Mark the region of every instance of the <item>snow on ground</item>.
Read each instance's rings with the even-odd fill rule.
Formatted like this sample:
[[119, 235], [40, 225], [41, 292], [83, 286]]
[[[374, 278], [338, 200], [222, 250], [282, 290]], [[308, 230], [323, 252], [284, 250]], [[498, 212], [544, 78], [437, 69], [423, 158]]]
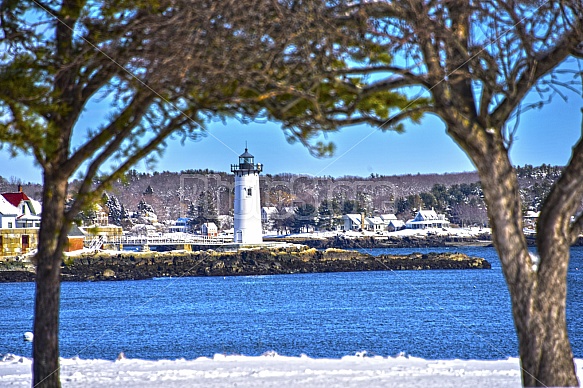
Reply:
[[[61, 359], [61, 380], [63, 388], [78, 387], [167, 387], [171, 388], [192, 387], [274, 387], [278, 386], [297, 387], [421, 387], [425, 388], [446, 387], [520, 387], [521, 382], [518, 358], [492, 361], [476, 360], [427, 360], [419, 358], [401, 356], [393, 357], [363, 357], [363, 355], [347, 356], [340, 359], [315, 359], [307, 357], [287, 357], [269, 353], [258, 357], [231, 355], [216, 355], [212, 358], [206, 358], [151, 361], [123, 358], [119, 361], [71, 359]], [[0, 387], [31, 387], [31, 359], [10, 355], [5, 355], [0, 362]], [[577, 360], [577, 371], [580, 381], [583, 377], [583, 359]]]
[[[348, 231], [344, 232], [340, 231], [303, 233], [298, 233], [287, 235], [281, 235], [278, 237], [291, 237], [314, 238], [328, 238], [337, 236], [341, 236], [347, 238], [372, 237], [370, 236], [381, 237], [399, 237], [412, 236], [425, 237], [429, 235], [438, 236], [467, 237], [473, 237], [491, 233], [491, 229], [487, 228], [470, 227], [468, 228], [437, 228], [415, 229], [405, 229], [393, 232], [386, 232], [378, 233], [367, 231], [362, 232], [352, 231]], [[274, 233], [269, 233], [263, 237], [277, 237], [278, 235]]]

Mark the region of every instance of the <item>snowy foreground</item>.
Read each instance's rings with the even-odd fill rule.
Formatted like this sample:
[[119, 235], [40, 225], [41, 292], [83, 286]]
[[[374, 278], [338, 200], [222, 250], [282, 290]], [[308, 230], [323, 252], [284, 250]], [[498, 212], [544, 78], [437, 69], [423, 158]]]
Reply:
[[[274, 353], [257, 357], [217, 355], [213, 358], [150, 361], [134, 359], [121, 359], [117, 361], [70, 359], [61, 359], [61, 379], [63, 387], [255, 387], [274, 387], [278, 386], [297, 387], [462, 387], [519, 387], [521, 382], [518, 359], [491, 361], [469, 360], [426, 360], [418, 358], [401, 356], [385, 358], [381, 357], [346, 356], [341, 359], [315, 359], [307, 357], [284, 357]], [[10, 355], [5, 355], [0, 362], [0, 387], [29, 387], [31, 383], [31, 359]], [[577, 360], [577, 370], [580, 381], [583, 376], [583, 360]]]

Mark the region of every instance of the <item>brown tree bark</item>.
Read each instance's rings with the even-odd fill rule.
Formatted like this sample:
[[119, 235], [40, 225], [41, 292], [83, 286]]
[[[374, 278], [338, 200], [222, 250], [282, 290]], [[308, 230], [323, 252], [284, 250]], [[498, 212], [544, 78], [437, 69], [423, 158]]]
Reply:
[[[307, 93], [325, 77], [335, 59], [336, 31], [326, 4], [317, 2], [294, 3], [265, 1], [174, 1], [106, 2], [94, 13], [96, 4], [85, 0], [66, 0], [46, 2], [23, 0], [0, 2], [0, 41], [10, 54], [0, 66], [0, 117], [0, 143], [33, 155], [43, 171], [43, 210], [38, 242], [33, 355], [33, 383], [39, 387], [56, 387], [60, 385], [58, 337], [60, 290], [60, 266], [71, 220], [87, 205], [95, 202], [101, 193], [140, 160], [163, 148], [164, 140], [174, 132], [185, 139], [198, 137], [209, 117], [237, 117], [252, 120], [267, 116], [263, 111], [265, 99], [299, 90], [297, 101], [303, 101]], [[76, 123], [89, 102], [102, 100], [112, 98], [111, 116], [84, 129]], [[65, 210], [67, 180], [77, 172], [81, 174], [81, 182], [73, 199]], [[101, 166], [113, 160], [114, 172], [95, 181], [106, 169]], [[74, 132], [88, 137], [76, 144]]]
[[579, 386], [566, 326], [566, 290], [570, 243], [567, 234], [562, 233], [555, 223], [545, 223], [545, 228], [538, 231], [538, 262], [530, 255], [522, 229], [521, 205], [517, 178], [499, 130], [494, 129], [464, 128], [450, 122], [449, 132], [471, 157], [479, 173], [492, 229], [493, 243], [497, 250], [510, 293], [513, 316], [518, 338], [523, 383], [524, 387]]
[[[454, 0], [446, 4], [452, 22], [451, 35], [448, 39], [444, 53], [432, 39], [422, 39], [421, 47], [428, 67], [428, 77], [435, 103], [435, 110], [445, 122], [448, 133], [473, 161], [479, 175], [492, 231], [492, 238], [500, 259], [512, 302], [512, 313], [517, 333], [522, 371], [522, 382], [525, 387], [544, 386], [578, 387], [578, 383], [566, 325], [566, 288], [570, 241], [569, 220], [575, 209], [576, 198], [581, 198], [580, 190], [568, 189], [576, 179], [567, 177], [555, 185], [555, 192], [565, 190], [571, 193], [571, 205], [559, 206], [569, 195], [550, 195], [551, 199], [546, 201], [541, 215], [543, 228], [539, 229], [537, 242], [539, 260], [534, 260], [529, 251], [523, 231], [521, 203], [517, 176], [509, 158], [509, 149], [513, 138], [505, 137], [503, 129], [511, 114], [534, 83], [557, 65], [556, 58], [550, 56], [544, 65], [535, 62], [531, 72], [526, 72], [505, 101], [489, 112], [489, 93], [483, 91], [482, 100], [478, 105], [473, 88], [470, 63], [467, 55], [470, 45], [470, 8], [466, 0]], [[574, 165], [566, 170], [579, 177], [583, 167]], [[445, 68], [440, 62], [441, 55], [445, 55]]]
[[43, 220], [39, 233], [38, 251], [35, 259], [37, 267], [36, 274], [35, 309], [33, 352], [33, 386], [45, 388], [60, 387], [60, 375], [59, 358], [54, 356], [59, 354], [59, 315], [60, 293], [60, 277], [63, 249], [67, 241], [67, 228], [63, 218], [67, 187], [67, 177], [50, 175], [45, 173], [43, 193]]

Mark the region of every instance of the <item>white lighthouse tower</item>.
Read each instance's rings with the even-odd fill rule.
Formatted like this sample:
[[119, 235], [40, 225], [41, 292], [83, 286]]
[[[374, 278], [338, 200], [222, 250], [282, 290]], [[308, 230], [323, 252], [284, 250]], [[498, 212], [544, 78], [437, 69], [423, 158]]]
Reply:
[[239, 156], [239, 163], [231, 166], [231, 170], [235, 175], [234, 223], [234, 243], [250, 244], [261, 243], [262, 239], [261, 210], [260, 205], [259, 174], [262, 170], [262, 164], [258, 163], [254, 164], [254, 156], [252, 156], [245, 147], [245, 152]]

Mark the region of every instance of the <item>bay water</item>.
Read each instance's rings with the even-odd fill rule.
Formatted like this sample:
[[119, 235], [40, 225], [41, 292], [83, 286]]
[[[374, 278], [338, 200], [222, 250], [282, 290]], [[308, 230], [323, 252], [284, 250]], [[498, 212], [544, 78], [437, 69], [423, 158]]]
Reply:
[[[415, 252], [459, 252], [485, 258], [492, 263], [492, 270], [456, 270], [388, 271], [234, 277], [200, 277], [166, 278], [135, 281], [63, 282], [60, 321], [60, 352], [63, 357], [78, 356], [85, 359], [114, 359], [122, 351], [128, 358], [157, 359], [193, 358], [223, 354], [260, 355], [271, 351], [290, 356], [306, 355], [317, 358], [338, 358], [364, 351], [370, 355], [393, 356], [400, 353], [431, 359], [502, 359], [519, 355], [508, 293], [495, 249], [480, 247], [446, 248], [368, 249], [363, 251], [377, 255], [382, 253], [399, 254]], [[31, 343], [23, 341], [23, 332], [32, 331], [34, 302], [34, 283], [0, 283], [0, 354], [12, 353], [24, 356], [31, 356]], [[567, 317], [570, 337], [575, 357], [583, 358], [583, 248], [574, 247], [572, 253], [568, 276]]]

